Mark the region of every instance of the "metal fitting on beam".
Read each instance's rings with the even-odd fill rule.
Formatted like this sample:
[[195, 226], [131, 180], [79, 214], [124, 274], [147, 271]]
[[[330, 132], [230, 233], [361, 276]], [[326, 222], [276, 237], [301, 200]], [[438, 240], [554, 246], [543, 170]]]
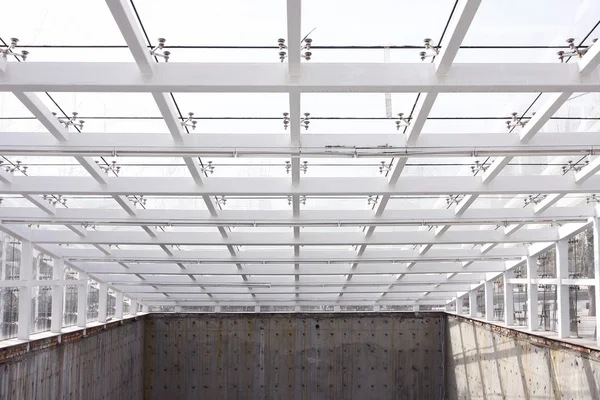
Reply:
[[310, 122], [310, 113], [304, 113], [304, 118], [303, 116], [300, 120], [301, 124], [305, 129], [306, 130], [308, 130]]
[[[574, 44], [575, 40], [574, 38], [568, 38], [566, 41], [569, 47], [569, 51], [558, 51], [557, 54], [560, 62], [565, 62], [565, 58], [575, 57], [582, 58], [589, 48], [580, 48]], [[592, 39], [594, 44], [599, 39], [595, 38], [597, 39]]]
[[400, 130], [401, 127], [407, 127], [411, 124], [410, 123], [409, 119], [404, 117], [404, 113], [398, 113], [398, 117], [396, 121], [395, 122], [397, 130]]
[[109, 172], [112, 172], [118, 176], [119, 172], [120, 172], [121, 166], [118, 165], [116, 160], [114, 160], [109, 164], [103, 165], [97, 160], [95, 161], [101, 170], [103, 170], [108, 176]]
[[[17, 160], [15, 164], [9, 165], [4, 166], [6, 172], [11, 173], [13, 173], [17, 171], [23, 173], [21, 174], [26, 175], [28, 167], [23, 165], [21, 161]], [[0, 160], [0, 165], [2, 165], [4, 161]]]
[[451, 206], [453, 204], [459, 204], [462, 200], [464, 196], [462, 195], [450, 195], [446, 198], [446, 202], [448, 206]]
[[58, 204], [60, 204], [66, 207], [67, 202], [67, 198], [66, 198], [59, 194], [60, 195], [42, 195], [42, 198], [52, 205], [55, 206]]
[[589, 164], [589, 160], [579, 161], [575, 163], [572, 162], [574, 161], [569, 160], [567, 164], [567, 165], [562, 166], [563, 175], [571, 171], [578, 172], [583, 168]]
[[512, 118], [506, 122], [507, 129], [510, 130], [517, 127], [524, 127], [527, 123], [529, 121], [524, 121], [520, 118], [518, 117], [518, 113], [516, 112], [512, 112], [514, 113], [511, 113]]
[[301, 43], [305, 43], [304, 44], [301, 48], [301, 57], [305, 59], [307, 61], [311, 60], [312, 56], [311, 47], [312, 43], [312, 39], [305, 37]]
[[371, 205], [373, 206], [377, 204], [378, 202], [378, 196], [374, 195], [369, 195], [367, 201], [368, 205], [371, 206]]
[[52, 113], [64, 127], [68, 130], [71, 126], [79, 130], [82, 130], [84, 125], [85, 121], [80, 119], [81, 120], [77, 121], [78, 113], [79, 112], [72, 112], [72, 116], [70, 117], [58, 117], [56, 112], [52, 112]]
[[19, 40], [18, 38], [11, 38], [11, 42], [9, 46], [7, 48], [3, 49], [0, 50], [0, 56], [4, 58], [8, 58], [9, 56], [13, 56], [22, 61], [26, 61], [27, 57], [28, 57], [29, 53], [26, 49], [20, 52], [16, 51], [15, 50], [18, 44]]
[[216, 199], [216, 204], [224, 206], [225, 205], [227, 201], [226, 196], [217, 196]]
[[300, 170], [305, 174], [307, 173], [308, 165], [308, 161], [304, 161], [300, 166]]
[[381, 165], [379, 168], [380, 175], [381, 174], [391, 172], [392, 166], [393, 163], [391, 162], [388, 164], [387, 165], [385, 161], [380, 161]]
[[421, 51], [420, 53], [420, 57], [423, 62], [426, 58], [434, 57], [438, 55], [439, 53], [439, 49], [433, 44], [432, 43], [432, 39], [428, 38], [424, 39], [424, 45], [425, 51]]
[[193, 130], [197, 129], [196, 128], [197, 121], [193, 119], [194, 114], [193, 112], [189, 112], [188, 114], [188, 118], [187, 118], [181, 122], [182, 127], [187, 127], [192, 129]]
[[484, 172], [489, 168], [489, 164], [483, 163], [482, 163], [478, 160], [476, 160], [474, 165], [471, 166], [472, 173], [475, 175], [476, 175], [480, 172]]
[[215, 166], [214, 166], [212, 161], [208, 161], [207, 165], [205, 166], [200, 165], [200, 171], [206, 174], [208, 173], [213, 174], [215, 169]]
[[287, 46], [285, 44], [285, 39], [281, 38], [278, 39], [279, 57], [280, 61], [283, 62], [287, 56], [287, 52], [285, 51], [287, 48]]
[[165, 59], [165, 62], [168, 62], [171, 53], [168, 51], [164, 50], [164, 48], [166, 40], [165, 38], [158, 38], [158, 43], [155, 47], [150, 50], [150, 55], [153, 56], [157, 57], [161, 57]]
[[284, 112], [283, 115], [283, 125], [285, 130], [287, 130], [289, 126], [290, 120], [289, 114], [288, 112]]
[[600, 203], [600, 198], [598, 198], [596, 194], [592, 194], [586, 198], [586, 203], [589, 204], [595, 204]]
[[524, 207], [525, 207], [531, 204], [537, 205], [547, 197], [548, 196], [544, 195], [538, 194], [540, 195], [530, 195], [526, 198], [524, 200]]
[[135, 206], [139, 205], [145, 207], [147, 200], [144, 196], [145, 195], [128, 195], [127, 198], [131, 203]]

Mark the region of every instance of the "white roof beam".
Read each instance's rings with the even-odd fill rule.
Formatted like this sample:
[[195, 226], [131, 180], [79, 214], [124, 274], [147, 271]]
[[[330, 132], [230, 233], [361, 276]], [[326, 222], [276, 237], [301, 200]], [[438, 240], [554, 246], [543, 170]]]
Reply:
[[187, 245], [210, 246], [215, 245], [248, 246], [258, 245], [263, 246], [291, 246], [308, 245], [312, 246], [327, 245], [348, 245], [367, 244], [371, 245], [458, 244], [468, 243], [477, 244], [492, 242], [505, 243], [544, 242], [558, 240], [558, 233], [556, 228], [524, 230], [513, 235], [506, 235], [502, 230], [493, 230], [485, 231], [477, 230], [452, 232], [441, 237], [436, 237], [433, 232], [424, 231], [412, 232], [377, 232], [367, 238], [360, 232], [306, 232], [300, 239], [289, 233], [269, 233], [233, 232], [229, 234], [227, 238], [218, 237], [211, 233], [187, 232], [157, 232], [155, 238], [149, 238], [144, 232], [128, 231], [91, 231], [84, 237], [67, 232], [44, 230], [36, 230], [32, 232], [32, 241], [38, 243], [61, 244], [105, 244], [140, 245]]
[[[259, 265], [249, 265], [245, 266], [247, 275], [263, 280], [263, 276], [289, 276], [295, 273], [304, 276], [308, 275], [312, 276], [337, 275], [349, 273], [356, 275], [386, 275], [402, 273], [406, 275], [407, 280], [412, 283], [411, 277], [415, 275], [415, 282], [421, 282], [429, 276], [422, 274], [435, 274], [458, 273], [457, 278], [464, 274], [474, 281], [480, 281], [481, 273], [500, 272], [505, 269], [505, 263], [501, 261], [476, 261], [467, 267], [463, 267], [461, 262], [423, 262], [412, 268], [407, 268], [406, 264], [374, 263], [365, 264], [354, 270], [346, 265], [322, 264], [302, 264], [300, 269], [296, 272], [293, 265], [279, 265], [275, 264]], [[146, 277], [150, 278], [149, 274], [166, 275], [198, 275], [198, 279], [205, 279], [204, 275], [214, 275], [221, 279], [225, 276], [234, 276], [239, 277], [239, 272], [234, 266], [228, 267], [218, 264], [208, 264], [204, 265], [192, 264], [185, 264], [186, 269], [182, 270], [177, 264], [131, 264], [129, 269], [125, 269], [116, 263], [95, 263], [73, 262], [80, 268], [91, 274], [140, 274]], [[432, 282], [439, 283], [440, 276], [432, 276]]]
[[135, 226], [233, 226], [270, 226], [274, 227], [305, 226], [327, 226], [332, 227], [347, 226], [395, 225], [422, 226], [463, 224], [464, 225], [492, 225], [516, 223], [540, 223], [576, 221], [585, 221], [589, 218], [597, 215], [595, 208], [585, 206], [553, 208], [537, 213], [532, 208], [506, 208], [468, 209], [460, 216], [456, 216], [452, 209], [422, 209], [388, 210], [380, 217], [375, 218], [369, 210], [304, 210], [301, 216], [294, 217], [289, 210], [222, 210], [218, 217], [213, 217], [208, 211], [191, 209], [185, 210], [159, 209], [139, 209], [136, 216], [130, 216], [124, 210], [114, 209], [86, 209], [82, 208], [56, 209], [56, 215], [49, 215], [45, 212], [36, 208], [26, 207], [0, 207], [0, 219], [7, 224], [68, 224], [81, 225], [87, 223], [96, 225]]
[[465, 63], [453, 64], [451, 73], [447, 75], [436, 74], [434, 64], [405, 63], [302, 63], [302, 73], [295, 82], [290, 82], [285, 63], [159, 63], [154, 66], [154, 74], [142, 80], [137, 64], [118, 62], [26, 62], [22, 63], [9, 63], [6, 73], [0, 83], [0, 91], [42, 92], [174, 92], [283, 93], [297, 91], [301, 92], [420, 93], [434, 92], [438, 93], [529, 92], [599, 92], [600, 88], [599, 74], [597, 70], [585, 75], [580, 74], [577, 64], [553, 63]]
[[147, 47], [144, 43], [144, 36], [139, 28], [129, 4], [126, 0], [106, 0], [107, 5], [133, 56], [140, 71], [145, 75], [152, 75], [154, 63]]
[[288, 71], [290, 76], [300, 75], [301, 59], [301, 28], [302, 0], [287, 0], [287, 37], [288, 35], [287, 49]]
[[357, 263], [382, 262], [386, 261], [393, 262], [463, 260], [493, 259], [512, 258], [527, 255], [527, 249], [522, 246], [512, 246], [514, 247], [494, 249], [482, 257], [479, 249], [434, 249], [424, 255], [419, 254], [417, 250], [384, 250], [368, 251], [359, 258], [353, 251], [316, 250], [312, 251], [306, 251], [299, 257], [290, 256], [285, 250], [272, 250], [268, 251], [248, 250], [235, 256], [230, 255], [223, 251], [210, 250], [200, 251], [178, 251], [172, 250], [173, 255], [165, 255], [162, 251], [144, 250], [115, 250], [111, 256], [99, 255], [88, 249], [75, 249], [67, 248], [63, 250], [64, 256], [72, 260], [93, 261], [101, 262], [106, 261], [158, 262], [205, 263], [278, 263]]
[[435, 58], [434, 62], [436, 67], [436, 71], [439, 75], [448, 73], [464, 39], [481, 3], [481, 0], [460, 0], [455, 11], [455, 15], [451, 20], [447, 29], [447, 40], [441, 43], [442, 47], [439, 53]]
[[600, 176], [593, 176], [581, 183], [575, 183], [573, 176], [500, 176], [493, 183], [483, 184], [479, 177], [467, 176], [435, 176], [424, 180], [420, 177], [401, 177], [395, 185], [389, 185], [384, 178], [305, 178], [296, 185], [292, 185], [287, 178], [264, 178], [226, 177], [207, 180], [202, 186], [197, 186], [187, 178], [175, 177], [130, 177], [109, 178], [106, 184], [101, 184], [87, 177], [61, 176], [46, 177], [36, 176], [14, 177], [12, 184], [0, 184], [0, 193], [29, 195], [50, 193], [68, 195], [117, 195], [140, 194], [152, 196], [211, 196], [216, 195], [239, 196], [281, 196], [294, 195], [323, 196], [370, 195], [374, 194], [391, 195], [421, 195], [444, 196], [450, 193], [463, 194], [514, 194], [591, 193], [600, 192]]
[[[292, 144], [291, 138], [284, 135], [262, 134], [216, 134], [186, 135], [179, 143], [167, 134], [137, 133], [86, 133], [82, 135], [71, 135], [67, 142], [58, 142], [47, 133], [35, 132], [4, 132], [0, 137], [0, 149], [5, 154], [39, 156], [102, 156], [159, 157], [194, 156], [230, 157], [235, 153], [240, 157], [291, 155], [302, 153], [302, 157], [343, 157], [354, 156], [355, 149], [358, 157], [381, 157], [383, 153], [375, 151], [382, 146], [386, 146], [385, 152], [399, 158], [414, 157], [436, 157], [469, 156], [475, 152], [481, 156], [503, 155], [509, 153], [513, 155], [586, 155], [597, 147], [597, 136], [594, 132], [545, 133], [534, 138], [527, 143], [521, 143], [517, 136], [503, 133], [491, 134], [466, 134], [444, 133], [422, 134], [414, 145], [406, 146], [404, 136], [373, 133], [365, 134], [317, 134], [303, 135], [301, 144]], [[12, 179], [9, 174], [2, 174], [7, 179]]]
[[[107, 4], [141, 72], [148, 78], [154, 74], [156, 65], [152, 60], [146, 45], [144, 44], [143, 33], [134, 17], [128, 4], [123, 0], [107, 0]], [[157, 90], [152, 92], [154, 99], [173, 138], [177, 142], [181, 142], [183, 137], [186, 133], [178, 118], [173, 102], [164, 92], [170, 92], [170, 90]], [[194, 181], [198, 185], [203, 185], [202, 172], [196, 162], [192, 157], [184, 157], [183, 159]], [[210, 196], [204, 195], [203, 198], [211, 214], [216, 215], [216, 206]], [[224, 228], [220, 228], [219, 232], [226, 238], [226, 232]], [[160, 247], [169, 255], [169, 250], [165, 247]], [[146, 230], [149, 235], [154, 236], [154, 233]], [[231, 246], [230, 251], [235, 255], [235, 251]]]
[[600, 62], [600, 46], [596, 41], [592, 46], [588, 48], [584, 56], [578, 62], [579, 69], [581, 74], [589, 74], [596, 70]]

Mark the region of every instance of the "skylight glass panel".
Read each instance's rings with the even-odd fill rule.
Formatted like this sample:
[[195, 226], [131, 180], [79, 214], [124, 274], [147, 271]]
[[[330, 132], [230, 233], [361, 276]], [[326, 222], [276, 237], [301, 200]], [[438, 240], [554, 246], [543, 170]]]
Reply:
[[[453, 7], [453, 2], [438, 0], [423, 2], [399, 2], [391, 0], [379, 1], [377, 7], [365, 7], [364, 3], [358, 0], [346, 1], [342, 7], [335, 3], [325, 3], [314, 0], [304, 0], [302, 10], [302, 32], [304, 36], [314, 29], [310, 36], [314, 40], [313, 45], [352, 45], [356, 46], [379, 45], [398, 42], [400, 37], [402, 44], [421, 44], [424, 37], [431, 37], [439, 40]], [[377, 21], [376, 25], [371, 23], [368, 30], [356, 28], [363, 26], [366, 21]], [[402, 17], [402, 23], [399, 23], [398, 16]]]
[[[152, 42], [156, 37], [166, 37], [169, 43], [181, 45], [250, 45], [255, 46], [276, 45], [277, 38], [286, 36], [287, 32], [286, 21], [286, 4], [276, 0], [267, 0], [260, 3], [260, 12], [257, 12], [257, 5], [241, 0], [237, 0], [225, 2], [175, 0], [170, 2], [167, 8], [161, 0], [134, 1], [138, 13]], [[174, 22], [166, 24], [165, 20]]]

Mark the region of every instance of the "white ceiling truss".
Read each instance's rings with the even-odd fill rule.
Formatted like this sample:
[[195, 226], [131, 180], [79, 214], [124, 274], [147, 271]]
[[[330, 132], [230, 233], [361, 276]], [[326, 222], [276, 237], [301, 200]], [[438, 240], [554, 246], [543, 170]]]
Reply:
[[[88, 175], [70, 176], [24, 176], [0, 170], [0, 195], [26, 198], [34, 207], [0, 206], [0, 229], [65, 262], [145, 305], [378, 305], [445, 304], [588, 227], [600, 214], [598, 205], [585, 203], [586, 197], [600, 192], [600, 158], [594, 158], [600, 143], [598, 125], [585, 132], [568, 133], [539, 131], [576, 92], [600, 92], [600, 44], [593, 45], [579, 61], [568, 63], [453, 63], [482, 0], [460, 0], [433, 63], [309, 63], [302, 61], [301, 0], [287, 0], [287, 58], [285, 63], [239, 63], [157, 62], [149, 52], [140, 26], [126, 0], [105, 0], [135, 62], [17, 62], [0, 58], [0, 92], [12, 92], [48, 132], [1, 132], [0, 155], [9, 156], [74, 157]], [[170, 93], [283, 93], [289, 95], [289, 134], [187, 134]], [[405, 133], [333, 134], [302, 132], [302, 95], [313, 93], [420, 93]], [[150, 93], [170, 134], [68, 132], [34, 92], [66, 92]], [[522, 130], [511, 133], [421, 133], [441, 93], [551, 93]], [[199, 163], [199, 156], [225, 160], [275, 157], [290, 161], [289, 176], [237, 177], [209, 176]], [[187, 168], [187, 176], [108, 176], [93, 159], [103, 157], [179, 158]], [[307, 177], [302, 174], [302, 161], [314, 159], [379, 159], [395, 158], [389, 172], [376, 177]], [[407, 165], [415, 159], [493, 157], [481, 175], [406, 176]], [[563, 174], [502, 174], [514, 157], [554, 156], [563, 165], [568, 157], [588, 157], [590, 163]], [[201, 198], [202, 209], [138, 209], [127, 198], [131, 196]], [[304, 210], [306, 199], [322, 196], [334, 202], [347, 196], [376, 199], [373, 209]], [[289, 202], [289, 209], [229, 209], [218, 202], [219, 197], [277, 198]], [[112, 208], [60, 208], [45, 201], [44, 195], [81, 196], [115, 200]], [[418, 209], [400, 209], [390, 206], [395, 199], [415, 196], [451, 197], [448, 204]], [[472, 207], [480, 196], [507, 196], [513, 199], [501, 207]], [[524, 209], [523, 197], [530, 195], [547, 196]]]

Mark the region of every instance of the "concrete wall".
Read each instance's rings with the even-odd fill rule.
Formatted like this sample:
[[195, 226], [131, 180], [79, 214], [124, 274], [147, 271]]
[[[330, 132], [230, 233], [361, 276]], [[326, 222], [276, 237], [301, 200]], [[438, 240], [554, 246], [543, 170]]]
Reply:
[[145, 399], [345, 399], [373, 400], [378, 399], [443, 399], [444, 368], [443, 345], [445, 317], [440, 313], [361, 314], [265, 314], [251, 315], [153, 314], [148, 316], [145, 327]]
[[118, 323], [108, 325], [105, 331], [102, 327], [87, 329], [87, 336], [83, 337], [82, 331], [62, 335], [60, 344], [57, 337], [33, 341], [28, 344], [13, 346], [0, 350], [0, 400], [57, 399], [79, 399], [84, 400], [107, 399], [122, 399], [133, 400], [142, 399], [143, 333], [143, 320], [126, 320], [122, 326]]
[[600, 399], [600, 352], [579, 347], [464, 318], [449, 315], [447, 319], [446, 342], [446, 378], [448, 399]]

